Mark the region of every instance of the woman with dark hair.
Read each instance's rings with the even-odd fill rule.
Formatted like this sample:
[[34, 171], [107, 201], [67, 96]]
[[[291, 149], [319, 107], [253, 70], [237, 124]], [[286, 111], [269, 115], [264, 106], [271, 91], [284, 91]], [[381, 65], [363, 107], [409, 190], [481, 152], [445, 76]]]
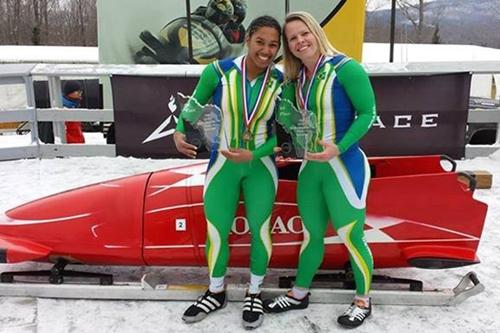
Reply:
[[306, 11], [287, 14], [283, 30], [285, 81], [283, 88], [283, 98], [307, 114], [313, 113], [316, 124], [316, 133], [306, 149], [306, 154], [298, 176], [297, 201], [304, 228], [304, 238], [300, 253], [297, 277], [293, 288], [287, 294], [264, 302], [266, 312], [282, 312], [295, 309], [305, 309], [308, 305], [310, 285], [323, 260], [324, 252], [324, 237], [329, 220], [348, 251], [356, 285], [356, 293], [352, 305], [338, 319], [339, 324], [349, 327], [359, 326], [372, 313], [369, 295], [373, 266], [372, 255], [364, 236], [365, 208], [370, 172], [366, 158], [358, 143], [372, 125], [376, 115], [374, 94], [367, 74], [357, 62], [335, 50], [328, 41], [324, 32], [314, 18]]
[[[224, 279], [229, 257], [228, 237], [242, 193], [251, 234], [250, 273], [250, 284], [244, 301], [243, 316], [243, 327], [254, 328], [260, 325], [263, 319], [263, 313], [260, 287], [263, 281], [271, 254], [270, 220], [277, 188], [277, 172], [271, 156], [277, 141], [272, 130], [276, 98], [281, 92], [282, 73], [273, 66], [273, 61], [280, 47], [281, 26], [273, 17], [262, 16], [253, 20], [248, 28], [246, 38], [247, 54], [234, 59], [227, 59], [214, 62], [204, 69], [192, 97], [181, 113], [181, 119], [187, 119], [189, 104], [204, 105], [209, 101], [220, 108], [223, 116], [218, 144], [212, 147], [211, 156], [206, 176], [204, 190], [204, 206], [207, 228], [206, 254], [210, 277], [210, 284], [207, 292], [185, 311], [183, 320], [190, 323], [200, 321], [208, 315], [226, 305], [226, 296]], [[174, 136], [174, 140], [178, 151], [192, 158], [196, 156], [196, 147], [186, 142], [183, 121], [179, 121]]]

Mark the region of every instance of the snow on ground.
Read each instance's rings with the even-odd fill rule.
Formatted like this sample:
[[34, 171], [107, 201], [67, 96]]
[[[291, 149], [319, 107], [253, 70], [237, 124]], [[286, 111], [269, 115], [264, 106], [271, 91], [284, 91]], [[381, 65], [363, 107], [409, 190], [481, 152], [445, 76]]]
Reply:
[[86, 64], [91, 63], [98, 63], [98, 47], [85, 47], [63, 46], [47, 46], [17, 45], [0, 45], [0, 63], [71, 63], [82, 63]]
[[[31, 145], [31, 137], [30, 133], [27, 134], [17, 135], [13, 132], [7, 132], [0, 136], [0, 147], [15, 147], [26, 146]], [[101, 132], [84, 132], [85, 142], [87, 144], [106, 144], [106, 140]], [[59, 141], [59, 138], [55, 139]]]
[[[422, 279], [426, 289], [439, 288], [453, 288], [463, 274], [471, 270], [475, 271], [486, 288], [484, 292], [455, 307], [439, 307], [375, 306], [373, 315], [357, 332], [485, 332], [500, 332], [500, 288], [498, 284], [500, 272], [500, 151], [492, 156], [457, 162], [460, 170], [487, 170], [494, 175], [492, 190], [476, 190], [474, 197], [490, 205], [478, 254], [483, 262], [477, 266], [435, 271], [416, 269], [377, 270], [375, 273]], [[112, 301], [66, 300], [2, 297], [0, 303], [0, 332], [215, 332], [229, 332], [242, 331], [241, 320], [242, 303], [232, 302], [224, 309], [195, 324], [187, 325], [182, 322], [181, 315], [190, 302]], [[34, 199], [75, 187], [110, 179], [168, 167], [191, 162], [183, 160], [153, 160], [149, 159], [92, 157], [42, 160], [21, 160], [0, 162], [0, 212]], [[343, 329], [336, 327], [336, 317], [345, 309], [347, 305], [323, 304], [311, 304], [308, 309], [280, 315], [267, 315], [258, 332], [326, 332]], [[115, 273], [122, 279], [137, 279], [146, 271], [159, 271], [173, 282], [206, 283], [207, 268], [171, 268], [115, 267], [105, 269]], [[234, 283], [246, 283], [247, 273], [246, 269], [230, 269], [228, 280]], [[39, 264], [27, 264], [20, 265], [0, 265], [0, 270], [33, 268]], [[271, 270], [266, 285], [274, 285], [281, 270]]]

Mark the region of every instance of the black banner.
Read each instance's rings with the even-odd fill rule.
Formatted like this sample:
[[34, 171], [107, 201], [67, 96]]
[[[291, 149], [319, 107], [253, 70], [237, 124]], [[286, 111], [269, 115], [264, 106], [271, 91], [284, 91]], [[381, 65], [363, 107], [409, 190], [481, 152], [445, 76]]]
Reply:
[[471, 77], [470, 73], [458, 73], [454, 74], [419, 76], [398, 76], [372, 77], [371, 81], [376, 95], [378, 117], [372, 128], [360, 143], [367, 156], [423, 155], [434, 154], [445, 154], [455, 159], [463, 158], [465, 154], [466, 133]]
[[[471, 76], [467, 73], [424, 76], [400, 76], [372, 77], [371, 80], [376, 94], [378, 118], [361, 143], [366, 155], [371, 156], [446, 154], [456, 159], [464, 157], [465, 151], [465, 137]], [[175, 148], [172, 137], [181, 107], [176, 97], [178, 92], [191, 96], [198, 78], [129, 76], [112, 76], [112, 82], [116, 132], [116, 147], [118, 155], [157, 158], [180, 157]], [[188, 131], [188, 139], [201, 148], [200, 141], [195, 132]], [[207, 158], [207, 153], [199, 154], [198, 158]]]
[[112, 86], [114, 110], [116, 145], [117, 155], [149, 158], [183, 157], [176, 150], [173, 140], [173, 136], [181, 107], [176, 93], [180, 92], [186, 95], [191, 95], [199, 78], [157, 77], [117, 75], [111, 78]]

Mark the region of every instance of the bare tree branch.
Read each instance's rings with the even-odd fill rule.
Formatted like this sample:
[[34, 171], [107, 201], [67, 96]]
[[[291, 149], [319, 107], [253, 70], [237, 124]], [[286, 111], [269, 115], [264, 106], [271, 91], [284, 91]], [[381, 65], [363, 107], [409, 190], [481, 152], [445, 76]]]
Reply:
[[97, 45], [97, 23], [96, 0], [0, 0], [0, 44], [29, 45], [29, 44], [40, 45]]
[[414, 29], [416, 36], [416, 41], [421, 43], [423, 36], [423, 32], [425, 25], [424, 18], [425, 20], [425, 8], [428, 3], [425, 3], [424, 0], [420, 0], [416, 3], [410, 0], [395, 0], [398, 6], [403, 14], [411, 23]]

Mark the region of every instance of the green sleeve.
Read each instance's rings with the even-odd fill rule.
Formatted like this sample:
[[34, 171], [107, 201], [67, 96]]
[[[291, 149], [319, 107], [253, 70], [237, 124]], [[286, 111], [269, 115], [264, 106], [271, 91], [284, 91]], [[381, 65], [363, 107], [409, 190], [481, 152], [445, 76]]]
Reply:
[[368, 75], [360, 64], [354, 60], [350, 60], [338, 70], [337, 75], [349, 98], [356, 112], [357, 116], [344, 136], [337, 145], [341, 153], [345, 152], [350, 146], [361, 139], [367, 132], [372, 125], [376, 117], [376, 110], [375, 97]]
[[[265, 156], [273, 155], [274, 149], [277, 145], [277, 138], [275, 134], [272, 134], [264, 144], [260, 146], [256, 149], [252, 151], [254, 159], [259, 159]], [[294, 95], [289, 96], [289, 90], [288, 85], [285, 84], [281, 86], [280, 99], [281, 100], [284, 98], [294, 98]], [[277, 100], [275, 108], [275, 118], [279, 117], [280, 107], [282, 102]], [[274, 119], [270, 121], [274, 121]]]
[[[207, 103], [211, 98], [218, 84], [220, 79], [216, 67], [216, 63], [211, 64], [206, 66], [202, 72], [200, 78], [194, 91], [192, 96], [199, 104], [203, 105]], [[182, 110], [175, 130], [185, 134], [184, 123], [184, 119]]]
[[274, 149], [277, 145], [277, 140], [276, 135], [272, 135], [267, 141], [256, 149], [252, 151], [254, 160], [255, 159], [259, 159], [262, 157], [270, 155], [274, 153]]

